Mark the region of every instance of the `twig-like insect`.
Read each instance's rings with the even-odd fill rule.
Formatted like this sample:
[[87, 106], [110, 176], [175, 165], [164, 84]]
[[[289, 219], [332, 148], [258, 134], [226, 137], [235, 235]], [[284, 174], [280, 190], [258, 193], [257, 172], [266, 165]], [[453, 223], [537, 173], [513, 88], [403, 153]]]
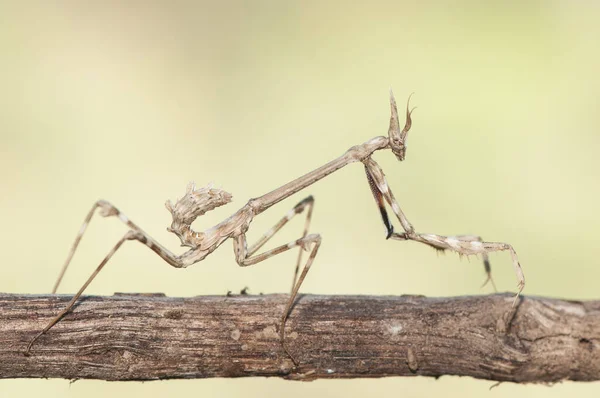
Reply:
[[[128, 240], [136, 240], [144, 244], [173, 267], [185, 268], [204, 259], [228, 239], [232, 238], [236, 261], [241, 266], [250, 266], [294, 248], [299, 247], [291, 294], [281, 317], [279, 333], [283, 348], [289, 354], [284, 344], [284, 330], [286, 321], [299, 290], [312, 264], [321, 244], [321, 235], [308, 233], [314, 202], [313, 196], [309, 196], [301, 201], [255, 243], [248, 248], [246, 233], [253, 218], [283, 200], [351, 163], [362, 162], [366, 172], [366, 177], [387, 231], [386, 239], [405, 241], [411, 240], [423, 243], [441, 251], [449, 250], [464, 255], [482, 255], [487, 278], [484, 284], [491, 280], [491, 270], [487, 254], [496, 251], [509, 251], [518, 280], [518, 292], [515, 297], [515, 302], [524, 286], [524, 276], [515, 251], [509, 243], [484, 242], [480, 237], [470, 235], [448, 236], [417, 233], [402, 211], [389, 186], [382, 170], [371, 156], [377, 150], [390, 149], [400, 162], [405, 159], [407, 134], [411, 127], [411, 111], [407, 103], [405, 127], [401, 130], [394, 96], [390, 93], [391, 114], [388, 137], [379, 136], [347, 150], [343, 155], [308, 173], [258, 198], [251, 199], [240, 209], [224, 221], [202, 232], [193, 231], [190, 226], [196, 218], [215, 208], [229, 203], [232, 197], [229, 193], [209, 186], [197, 189], [193, 183], [189, 185], [185, 195], [174, 204], [168, 200], [165, 207], [171, 212], [173, 221], [168, 230], [178, 236], [182, 245], [191, 248], [179, 256], [165, 248], [129, 219], [111, 203], [101, 200], [95, 203], [85, 219], [77, 236], [53, 290], [55, 293], [86, 229], [96, 209], [100, 208], [100, 214], [105, 217], [116, 216], [130, 228], [106, 256], [64, 309], [40, 332], [33, 338], [27, 347], [26, 354], [30, 351], [34, 342], [51, 328], [70, 311], [83, 292], [121, 246]], [[294, 216], [305, 211], [306, 217], [304, 229], [301, 237], [287, 244], [259, 253], [260, 248], [275, 235]], [[405, 232], [401, 233], [395, 232], [386, 210], [387, 202]], [[299, 274], [303, 251], [311, 252]]]

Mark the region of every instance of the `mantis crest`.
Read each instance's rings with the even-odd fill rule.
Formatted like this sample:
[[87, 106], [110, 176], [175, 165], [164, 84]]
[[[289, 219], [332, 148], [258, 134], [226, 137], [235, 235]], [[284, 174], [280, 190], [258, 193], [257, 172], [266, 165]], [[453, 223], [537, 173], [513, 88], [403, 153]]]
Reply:
[[[524, 276], [515, 251], [511, 245], [506, 243], [483, 241], [479, 236], [471, 235], [444, 236], [435, 234], [418, 233], [402, 211], [386, 179], [382, 169], [372, 157], [374, 152], [389, 149], [400, 162], [405, 159], [407, 147], [407, 136], [412, 124], [411, 113], [407, 102], [405, 126], [401, 129], [394, 95], [390, 93], [391, 113], [388, 136], [378, 136], [347, 150], [343, 155], [292, 181], [259, 197], [251, 199], [242, 207], [222, 222], [201, 232], [194, 231], [191, 226], [195, 219], [207, 212], [231, 202], [233, 196], [226, 191], [209, 186], [198, 188], [193, 184], [188, 185], [185, 195], [174, 203], [167, 201], [166, 207], [172, 216], [172, 222], [168, 230], [177, 236], [187, 251], [178, 255], [167, 249], [134, 223], [116, 207], [104, 200], [96, 201], [87, 215], [78, 233], [53, 290], [55, 293], [96, 210], [104, 217], [116, 217], [130, 228], [110, 251], [63, 310], [58, 313], [30, 342], [25, 352], [29, 353], [34, 343], [66, 315], [92, 281], [124, 243], [128, 241], [137, 241], [145, 245], [173, 267], [184, 268], [203, 260], [228, 239], [232, 239], [235, 259], [240, 266], [250, 266], [292, 249], [299, 248], [291, 293], [281, 317], [279, 331], [282, 348], [290, 355], [284, 344], [285, 324], [301, 286], [314, 261], [322, 241], [319, 234], [309, 233], [314, 201], [313, 196], [308, 196], [293, 207], [287, 214], [252, 245], [248, 245], [246, 234], [253, 219], [277, 203], [302, 190], [349, 164], [359, 162], [363, 164], [367, 180], [387, 232], [386, 239], [421, 242], [439, 251], [452, 251], [462, 255], [481, 255], [487, 275], [486, 283], [492, 280], [488, 253], [498, 251], [509, 251], [518, 281], [518, 291], [515, 297], [515, 302], [524, 286]], [[262, 247], [293, 218], [300, 214], [305, 214], [304, 230], [298, 239], [269, 250], [259, 252]], [[388, 214], [389, 207], [404, 232], [396, 232]], [[303, 263], [303, 251], [310, 253]]]

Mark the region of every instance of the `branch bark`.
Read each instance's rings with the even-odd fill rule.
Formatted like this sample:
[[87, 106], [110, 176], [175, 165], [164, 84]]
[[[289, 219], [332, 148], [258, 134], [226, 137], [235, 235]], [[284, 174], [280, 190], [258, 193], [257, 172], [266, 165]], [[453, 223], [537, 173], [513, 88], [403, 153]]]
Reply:
[[554, 382], [567, 379], [582, 381], [600, 380], [600, 301], [583, 302], [524, 296], [515, 308], [511, 308], [512, 296], [504, 294], [451, 298], [347, 296], [301, 296], [286, 326], [286, 346], [300, 365], [295, 367], [280, 345], [277, 328], [287, 295], [175, 298], [142, 295], [86, 296], [70, 313], [35, 344], [29, 357], [22, 354], [30, 339], [68, 302], [69, 296], [0, 295], [0, 378], [49, 378], [121, 380], [145, 380], [179, 378], [274, 376], [292, 379], [343, 378], [421, 375], [425, 376], [458, 375], [500, 381], [523, 382]]

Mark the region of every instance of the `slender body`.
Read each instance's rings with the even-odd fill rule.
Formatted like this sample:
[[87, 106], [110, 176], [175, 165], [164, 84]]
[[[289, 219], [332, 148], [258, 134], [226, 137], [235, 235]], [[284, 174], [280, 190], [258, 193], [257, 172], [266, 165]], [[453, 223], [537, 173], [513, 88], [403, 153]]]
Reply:
[[338, 170], [351, 163], [362, 161], [378, 150], [386, 149], [389, 144], [388, 137], [378, 136], [360, 145], [350, 148], [341, 156], [310, 172], [268, 193], [258, 198], [249, 200], [257, 210], [257, 215], [261, 213], [273, 205], [302, 190]]
[[[486, 242], [476, 235], [447, 236], [417, 233], [401, 209], [388, 184], [382, 169], [370, 155], [379, 150], [390, 149], [399, 161], [403, 161], [406, 153], [406, 138], [412, 124], [411, 113], [407, 105], [405, 126], [401, 131], [394, 96], [390, 95], [391, 114], [388, 137], [379, 136], [349, 149], [341, 156], [310, 172], [276, 189], [257, 198], [251, 199], [240, 209], [224, 221], [202, 232], [196, 232], [190, 227], [194, 220], [205, 213], [231, 201], [231, 194], [209, 186], [197, 189], [194, 184], [190, 184], [184, 196], [174, 204], [168, 200], [166, 207], [171, 212], [173, 220], [168, 230], [178, 236], [182, 245], [190, 248], [184, 254], [176, 255], [156, 241], [109, 202], [101, 200], [95, 203], [86, 218], [77, 236], [53, 290], [56, 291], [84, 233], [96, 209], [100, 207], [100, 214], [105, 217], [116, 216], [130, 228], [111, 250], [65, 308], [54, 318], [29, 343], [26, 353], [30, 352], [33, 343], [59, 321], [74, 305], [83, 292], [123, 243], [129, 240], [136, 240], [146, 245], [173, 267], [184, 268], [204, 259], [228, 239], [232, 238], [236, 262], [241, 266], [249, 266], [295, 248], [300, 248], [297, 260], [290, 297], [281, 318], [279, 331], [283, 349], [294, 360], [284, 343], [285, 323], [301, 285], [311, 266], [321, 244], [321, 235], [308, 233], [315, 199], [311, 195], [302, 200], [256, 242], [249, 246], [245, 236], [254, 218], [275, 204], [293, 195], [351, 163], [362, 162], [366, 173], [368, 183], [387, 231], [386, 238], [403, 241], [411, 240], [426, 244], [440, 251], [450, 250], [463, 255], [482, 255], [487, 276], [486, 282], [491, 281], [491, 270], [487, 254], [493, 251], [509, 251], [519, 283], [515, 302], [524, 286], [524, 277], [516, 253], [508, 243]], [[274, 236], [287, 222], [299, 213], [306, 213], [306, 219], [303, 232], [298, 239], [270, 250], [258, 253], [262, 246]], [[387, 212], [387, 207], [391, 208], [404, 232], [396, 233]], [[303, 251], [308, 251], [309, 255], [300, 274]]]

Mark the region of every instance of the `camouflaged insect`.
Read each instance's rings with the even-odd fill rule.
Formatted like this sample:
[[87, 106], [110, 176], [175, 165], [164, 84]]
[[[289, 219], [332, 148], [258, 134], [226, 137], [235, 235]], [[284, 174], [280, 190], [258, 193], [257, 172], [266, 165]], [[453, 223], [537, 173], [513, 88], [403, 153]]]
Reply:
[[[88, 214], [77, 236], [53, 290], [55, 292], [96, 209], [101, 208], [100, 214], [106, 217], [116, 216], [131, 229], [116, 244], [65, 308], [39, 333], [32, 339], [27, 348], [28, 354], [34, 342], [60, 320], [74, 305], [86, 288], [125, 241], [136, 240], [146, 245], [173, 267], [184, 268], [204, 259], [228, 239], [232, 239], [236, 262], [241, 266], [249, 266], [295, 248], [300, 248], [297, 260], [290, 297], [280, 319], [279, 332], [283, 350], [295, 362], [284, 343], [285, 324], [299, 290], [313, 262], [321, 243], [321, 235], [308, 233], [314, 204], [313, 196], [309, 196], [301, 201], [255, 243], [248, 248], [246, 233], [253, 218], [283, 200], [351, 163], [362, 162], [367, 176], [367, 180], [386, 229], [386, 238], [403, 241], [411, 240], [425, 244], [439, 251], [452, 251], [462, 255], [481, 255], [487, 275], [486, 282], [492, 281], [488, 253], [496, 251], [507, 251], [511, 254], [512, 262], [518, 281], [518, 289], [513, 306], [524, 286], [524, 276], [515, 251], [510, 244], [484, 241], [476, 235], [445, 236], [434, 234], [417, 233], [401, 209], [389, 186], [382, 169], [372, 157], [373, 152], [389, 148], [399, 161], [405, 160], [407, 145], [407, 135], [412, 125], [411, 112], [407, 102], [405, 127], [401, 130], [394, 95], [390, 93], [391, 116], [387, 137], [379, 136], [347, 150], [343, 155], [308, 173], [258, 198], [250, 199], [244, 206], [220, 223], [201, 232], [194, 231], [190, 226], [196, 218], [218, 207], [229, 203], [233, 197], [227, 192], [209, 186], [197, 189], [193, 183], [189, 185], [184, 196], [173, 204], [170, 200], [165, 205], [172, 215], [173, 221], [168, 231], [174, 233], [188, 250], [180, 255], [175, 254], [160, 244], [111, 204], [103, 200], [96, 202]], [[294, 216], [304, 212], [306, 216], [304, 230], [299, 238], [281, 246], [258, 253], [261, 247], [275, 235]], [[396, 232], [387, 212], [386, 205], [390, 207], [403, 230], [400, 234]], [[310, 253], [300, 273], [303, 250]]]

